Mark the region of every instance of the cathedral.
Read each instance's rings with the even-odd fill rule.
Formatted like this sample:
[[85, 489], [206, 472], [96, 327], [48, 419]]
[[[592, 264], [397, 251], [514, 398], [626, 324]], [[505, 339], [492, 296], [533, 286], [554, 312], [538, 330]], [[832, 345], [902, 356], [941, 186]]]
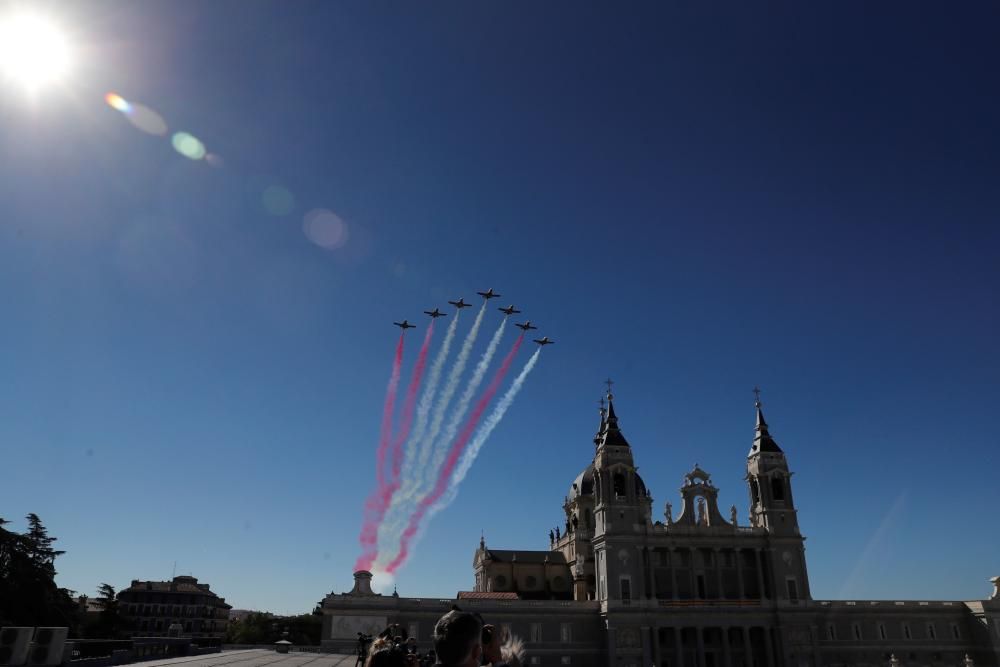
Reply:
[[610, 390], [594, 440], [594, 458], [572, 482], [563, 506], [565, 525], [550, 532], [548, 551], [492, 549], [481, 539], [473, 559], [474, 588], [447, 599], [408, 598], [373, 594], [368, 571], [356, 572], [353, 591], [329, 595], [322, 601], [324, 649], [350, 649], [358, 632], [377, 632], [390, 623], [400, 623], [428, 649], [434, 622], [454, 604], [481, 613], [484, 619], [526, 640], [530, 665], [580, 665], [588, 667], [694, 667], [947, 666], [1000, 665], [1000, 577], [994, 577], [991, 598], [978, 601], [816, 600], [811, 597], [802, 535], [800, 531], [788, 458], [771, 434], [758, 399], [753, 440], [745, 461], [750, 504], [748, 525], [739, 525], [735, 506], [725, 515], [717, 505], [718, 491], [707, 472], [697, 466], [684, 476], [679, 510], [667, 503], [661, 519], [654, 517], [651, 494], [637, 472], [633, 450], [620, 427]]

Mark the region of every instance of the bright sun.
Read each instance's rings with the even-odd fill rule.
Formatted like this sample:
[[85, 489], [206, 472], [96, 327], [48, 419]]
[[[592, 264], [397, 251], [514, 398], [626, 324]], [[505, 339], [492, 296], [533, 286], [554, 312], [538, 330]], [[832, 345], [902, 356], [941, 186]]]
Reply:
[[68, 42], [57, 26], [44, 17], [32, 14], [22, 14], [0, 18], [0, 71], [5, 77], [22, 85], [29, 91], [34, 91], [46, 84], [58, 81], [68, 72], [72, 60]]

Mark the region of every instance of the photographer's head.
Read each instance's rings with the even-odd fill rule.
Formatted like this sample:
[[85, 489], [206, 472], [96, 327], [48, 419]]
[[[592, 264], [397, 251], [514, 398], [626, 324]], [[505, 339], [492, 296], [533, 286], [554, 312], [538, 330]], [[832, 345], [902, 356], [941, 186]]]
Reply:
[[442, 617], [435, 625], [433, 638], [436, 655], [439, 663], [445, 667], [477, 667], [482, 653], [481, 635], [482, 629], [482, 621], [478, 616], [467, 612], [453, 610]]
[[364, 667], [406, 667], [405, 653], [394, 646], [391, 641], [385, 638], [379, 638], [373, 642]]

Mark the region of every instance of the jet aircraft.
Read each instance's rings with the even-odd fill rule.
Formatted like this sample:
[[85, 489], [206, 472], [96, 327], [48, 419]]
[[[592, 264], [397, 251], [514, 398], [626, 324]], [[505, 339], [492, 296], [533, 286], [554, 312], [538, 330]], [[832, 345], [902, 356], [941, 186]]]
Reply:
[[556, 341], [549, 340], [547, 336], [544, 337], [540, 339], [534, 339], [534, 342], [540, 345], [540, 346], [544, 346], [550, 344], [552, 344]]
[[449, 304], [455, 306], [459, 310], [466, 307], [471, 307], [471, 304], [465, 303], [463, 298], [461, 298], [457, 301], [448, 301]]
[[393, 322], [394, 325], [399, 327], [404, 331], [409, 328], [415, 328], [415, 325], [411, 324], [405, 319], [401, 322]]
[[527, 331], [537, 329], [537, 327], [533, 326], [529, 320], [524, 323], [516, 323], [515, 326], [520, 327], [523, 331]]
[[510, 305], [505, 308], [498, 308], [498, 310], [505, 313], [505, 315], [519, 314], [522, 311], [515, 309], [514, 305]]
[[492, 298], [496, 298], [501, 296], [500, 294], [494, 293], [493, 289], [489, 288], [486, 292], [477, 292], [477, 294], [483, 297], [487, 301]]
[[424, 311], [424, 313], [435, 319], [439, 317], [446, 316], [448, 313], [441, 313], [437, 307], [432, 311]]

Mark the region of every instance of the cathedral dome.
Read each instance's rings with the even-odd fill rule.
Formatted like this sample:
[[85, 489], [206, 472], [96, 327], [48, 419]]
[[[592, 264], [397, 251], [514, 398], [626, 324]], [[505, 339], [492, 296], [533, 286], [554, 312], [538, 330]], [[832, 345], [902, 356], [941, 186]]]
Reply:
[[569, 492], [568, 497], [572, 500], [579, 496], [593, 496], [594, 492], [594, 465], [591, 463], [584, 471], [580, 473], [574, 481]]

